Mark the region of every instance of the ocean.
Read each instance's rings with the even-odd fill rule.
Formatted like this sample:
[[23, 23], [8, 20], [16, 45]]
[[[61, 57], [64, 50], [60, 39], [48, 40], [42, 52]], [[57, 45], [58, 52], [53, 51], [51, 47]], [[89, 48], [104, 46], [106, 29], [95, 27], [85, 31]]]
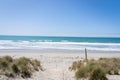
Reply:
[[61, 50], [66, 51], [64, 50], [73, 51], [80, 51], [85, 49], [86, 48], [88, 49], [86, 50], [93, 51], [113, 51], [120, 52], [120, 38], [100, 37], [60, 37], [44, 36], [5, 36], [1, 35], [0, 38], [0, 50], [9, 49], [26, 49], [43, 50]]

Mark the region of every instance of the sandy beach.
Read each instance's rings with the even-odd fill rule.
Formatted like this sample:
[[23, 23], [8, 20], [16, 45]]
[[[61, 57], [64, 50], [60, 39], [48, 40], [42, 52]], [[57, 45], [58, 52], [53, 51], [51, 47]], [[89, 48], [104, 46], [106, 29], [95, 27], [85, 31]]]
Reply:
[[[64, 52], [53, 52], [47, 53], [49, 52], [43, 52], [32, 50], [1, 50], [0, 53], [1, 58], [3, 56], [4, 56], [8, 55], [13, 57], [14, 58], [25, 57], [33, 59], [37, 59], [40, 60], [43, 67], [44, 71], [40, 71], [33, 74], [32, 78], [28, 79], [17, 78], [16, 80], [75, 80], [74, 73], [74, 71], [70, 71], [69, 68], [71, 65], [73, 61], [83, 60], [84, 58], [84, 53], [74, 52], [76, 53], [70, 52], [72, 53]], [[89, 53], [88, 51], [88, 59], [97, 59], [102, 57], [103, 58], [109, 58], [116, 57], [120, 58], [120, 53], [112, 53], [114, 52], [110, 53], [111, 52], [103, 53]], [[111, 80], [120, 80], [120, 76], [119, 75], [115, 75], [113, 76], [108, 76], [108, 79]]]

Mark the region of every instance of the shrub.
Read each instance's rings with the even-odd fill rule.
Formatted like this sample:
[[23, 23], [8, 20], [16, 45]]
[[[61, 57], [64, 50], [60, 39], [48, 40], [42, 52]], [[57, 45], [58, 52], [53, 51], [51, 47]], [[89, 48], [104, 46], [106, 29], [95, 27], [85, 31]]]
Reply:
[[5, 61], [0, 61], [0, 68], [3, 68], [4, 69], [8, 67], [8, 63]]
[[81, 67], [82, 65], [81, 61], [78, 61], [76, 65], [77, 65], [76, 68], [77, 69]]
[[9, 68], [9, 64], [14, 60], [9, 56], [5, 56], [1, 58], [0, 59], [0, 69], [5, 69], [5, 70]]
[[12, 67], [12, 71], [17, 74], [20, 72], [16, 64], [13, 64]]
[[4, 56], [3, 59], [4, 59], [8, 62], [12, 62], [13, 61], [12, 57], [8, 56]]
[[40, 67], [41, 65], [40, 66], [40, 61], [39, 61], [35, 59], [34, 61], [33, 59], [33, 62], [35, 65]]
[[23, 65], [28, 65], [29, 64], [31, 60], [27, 58], [23, 57], [20, 58], [16, 60], [16, 64], [20, 66]]
[[88, 80], [107, 80], [106, 75], [106, 73], [102, 70], [100, 69], [102, 68], [95, 68], [92, 72], [90, 76], [90, 79]]
[[31, 73], [30, 71], [26, 70], [27, 71], [22, 71], [21, 73], [21, 77], [24, 78], [30, 78], [32, 74]]
[[35, 59], [36, 60], [32, 60], [31, 62], [33, 66], [36, 71], [38, 71], [40, 70], [38, 69], [43, 70], [41, 65], [40, 62], [41, 61], [39, 61]]
[[120, 73], [119, 74], [120, 68], [120, 58], [101, 58], [98, 60], [88, 60], [87, 64], [85, 66], [85, 62], [83, 61], [73, 62], [72, 66], [70, 68], [73, 70], [77, 70], [75, 74], [75, 75], [77, 79], [80, 78], [89, 78], [90, 76], [90, 80], [106, 80], [107, 79], [105, 75], [107, 74], [114, 75], [119, 75]]
[[80, 68], [78, 71], [77, 71], [75, 75], [77, 79], [80, 78], [84, 78], [88, 77], [87, 70], [87, 68], [85, 67]]
[[3, 75], [7, 76], [8, 77], [15, 77], [16, 75], [20, 76], [24, 78], [30, 78], [31, 77], [33, 72], [36, 71], [40, 70], [41, 69], [42, 71], [42, 65], [41, 67], [40, 61], [36, 60], [31, 60], [28, 58], [22, 57], [18, 59], [13, 59], [9, 56], [5, 56], [5, 57], [0, 58], [0, 74]]
[[14, 78], [15, 77], [13, 73], [9, 71], [6, 71], [4, 74], [5, 76]]
[[76, 70], [77, 68], [77, 62], [76, 61], [74, 62], [73, 63], [71, 67], [71, 70]]

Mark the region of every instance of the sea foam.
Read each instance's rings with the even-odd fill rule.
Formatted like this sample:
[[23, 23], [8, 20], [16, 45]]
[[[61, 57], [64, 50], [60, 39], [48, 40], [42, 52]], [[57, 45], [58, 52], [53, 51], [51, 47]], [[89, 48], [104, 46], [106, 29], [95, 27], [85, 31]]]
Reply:
[[53, 42], [49, 40], [49, 41], [47, 40], [43, 42], [44, 41], [34, 41], [36, 40], [29, 41], [25, 41], [21, 40], [17, 41], [7, 40], [0, 40], [0, 49], [55, 49], [70, 50], [84, 50], [82, 49], [87, 48], [89, 50], [104, 51], [120, 51], [120, 43], [98, 43], [82, 42], [69, 42], [65, 41], [59, 42]]

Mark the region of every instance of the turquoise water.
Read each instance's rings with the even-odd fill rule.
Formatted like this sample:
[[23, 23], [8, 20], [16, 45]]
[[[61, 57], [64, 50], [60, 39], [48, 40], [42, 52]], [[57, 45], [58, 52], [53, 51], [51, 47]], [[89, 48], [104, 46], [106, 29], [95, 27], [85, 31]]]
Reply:
[[65, 41], [72, 42], [86, 42], [101, 43], [120, 43], [120, 38], [108, 38], [102, 37], [104, 38], [100, 37], [56, 37], [42, 36], [0, 36], [0, 40], [10, 40], [17, 41], [21, 40], [26, 41], [41, 41], [46, 42], [44, 41], [53, 42], [61, 42]]
[[98, 51], [119, 51], [120, 53], [120, 38], [108, 38], [102, 37], [104, 38], [100, 37], [58, 37], [42, 36], [0, 36], [0, 49], [37, 49], [41, 50], [50, 49], [67, 50], [83, 50], [84, 48], [88, 48], [86, 49], [93, 51], [91, 50]]

